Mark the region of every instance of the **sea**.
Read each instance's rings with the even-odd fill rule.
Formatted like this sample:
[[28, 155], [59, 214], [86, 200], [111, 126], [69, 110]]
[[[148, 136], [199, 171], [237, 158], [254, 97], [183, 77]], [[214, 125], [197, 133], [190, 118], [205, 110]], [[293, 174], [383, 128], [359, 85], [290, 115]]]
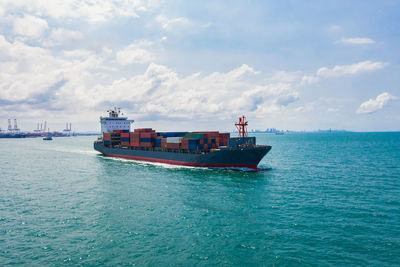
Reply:
[[59, 138], [47, 142], [39, 138], [13, 139], [0, 139], [0, 266], [20, 265], [35, 266], [278, 266], [400, 266], [400, 132], [374, 133], [347, 133], [293, 133], [282, 135], [256, 134], [258, 144], [272, 144], [272, 149], [260, 163], [263, 170], [255, 172], [194, 168], [155, 164], [104, 157], [92, 149], [95, 136]]

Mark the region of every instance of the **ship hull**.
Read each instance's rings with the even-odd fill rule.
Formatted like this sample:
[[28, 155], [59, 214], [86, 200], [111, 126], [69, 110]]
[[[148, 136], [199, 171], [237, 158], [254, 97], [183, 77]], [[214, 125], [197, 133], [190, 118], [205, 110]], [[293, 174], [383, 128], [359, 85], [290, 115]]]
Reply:
[[263, 146], [248, 148], [230, 148], [222, 149], [206, 153], [194, 153], [172, 152], [123, 148], [113, 148], [105, 147], [102, 142], [95, 142], [93, 148], [106, 156], [117, 157], [127, 159], [142, 161], [163, 163], [177, 165], [197, 167], [220, 168], [237, 168], [258, 169], [258, 165], [261, 160], [270, 150], [272, 146]]

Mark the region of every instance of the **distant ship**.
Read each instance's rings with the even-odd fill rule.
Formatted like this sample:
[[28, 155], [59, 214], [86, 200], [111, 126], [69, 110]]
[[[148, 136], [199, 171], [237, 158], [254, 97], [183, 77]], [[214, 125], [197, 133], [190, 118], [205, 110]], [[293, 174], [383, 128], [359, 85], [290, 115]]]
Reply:
[[0, 133], [0, 138], [26, 138], [26, 134], [14, 133]]
[[257, 170], [259, 163], [262, 159], [270, 150], [272, 146], [266, 145], [256, 145], [256, 137], [247, 137], [247, 127], [248, 123], [243, 115], [239, 118], [239, 122], [235, 124], [239, 131], [239, 137], [230, 137], [230, 133], [220, 133], [217, 131], [195, 132], [157, 132], [151, 128], [139, 129], [135, 129], [134, 132], [130, 132], [130, 127], [134, 120], [128, 120], [127, 117], [121, 117], [120, 109], [108, 110], [108, 117], [100, 117], [102, 136], [98, 140], [94, 142], [94, 149], [107, 156], [143, 161], [154, 162], [186, 166], [214, 168], [245, 169]]

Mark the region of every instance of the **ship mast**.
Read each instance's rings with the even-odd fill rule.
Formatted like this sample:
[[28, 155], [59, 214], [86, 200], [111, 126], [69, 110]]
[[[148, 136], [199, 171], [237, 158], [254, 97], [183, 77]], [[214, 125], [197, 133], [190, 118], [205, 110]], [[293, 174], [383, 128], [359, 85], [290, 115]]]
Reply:
[[242, 117], [239, 117], [239, 122], [237, 123], [235, 123], [235, 125], [239, 132], [239, 137], [248, 137], [247, 129], [248, 123], [246, 120], [246, 118], [243, 114]]

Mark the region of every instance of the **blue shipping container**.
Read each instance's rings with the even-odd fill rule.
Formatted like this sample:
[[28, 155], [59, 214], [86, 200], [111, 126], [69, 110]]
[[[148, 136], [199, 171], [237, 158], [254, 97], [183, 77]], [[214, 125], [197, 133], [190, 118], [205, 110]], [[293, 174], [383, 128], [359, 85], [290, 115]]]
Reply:
[[194, 144], [194, 145], [199, 144], [200, 139], [189, 139], [188, 142], [189, 145]]
[[160, 133], [160, 136], [163, 136], [164, 138], [171, 137], [184, 137], [186, 133], [187, 132], [163, 132], [165, 133]]
[[130, 140], [130, 138], [128, 137], [122, 137], [121, 140], [121, 142], [129, 142]]
[[140, 142], [155, 142], [155, 138], [140, 138]]

